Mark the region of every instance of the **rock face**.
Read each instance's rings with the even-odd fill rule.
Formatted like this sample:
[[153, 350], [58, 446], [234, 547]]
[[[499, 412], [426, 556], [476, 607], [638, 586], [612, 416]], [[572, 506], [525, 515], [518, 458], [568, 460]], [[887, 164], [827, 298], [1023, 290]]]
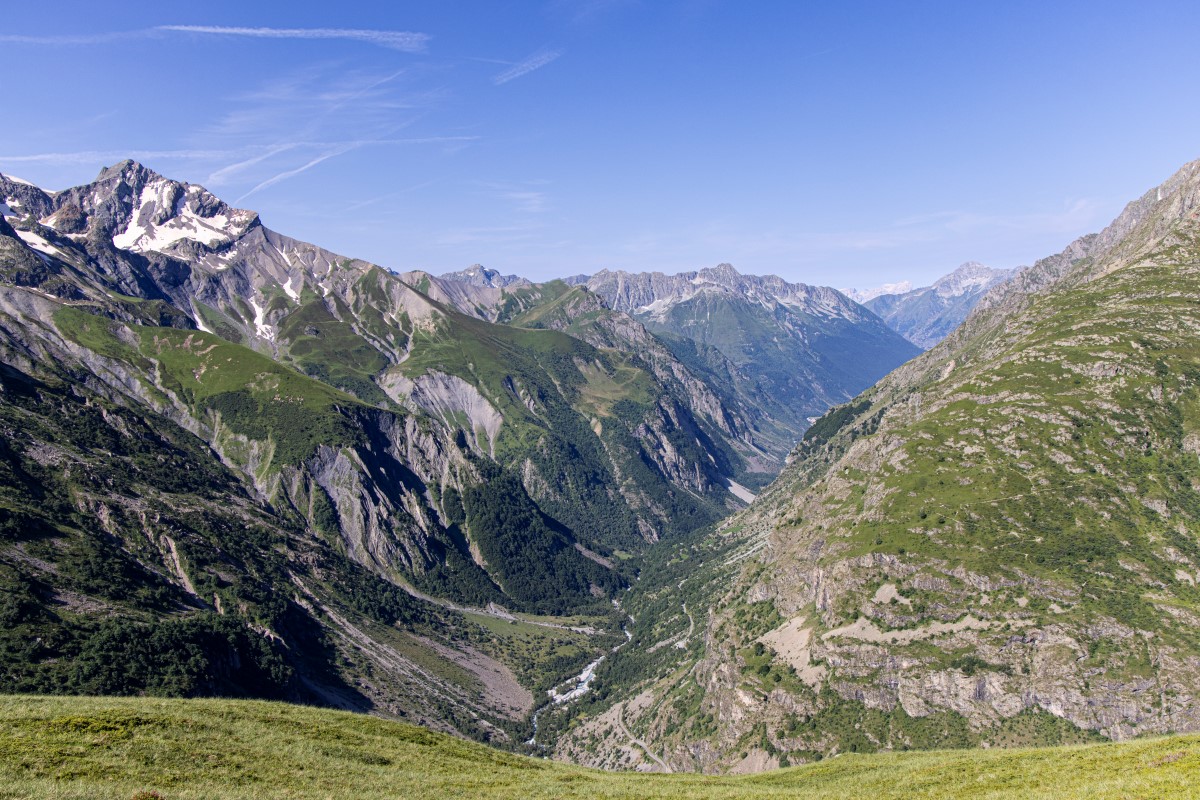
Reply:
[[790, 283], [776, 276], [743, 276], [727, 263], [713, 268], [675, 275], [602, 271], [589, 277], [584, 285], [605, 299], [613, 309], [629, 313], [662, 339], [675, 355], [732, 403], [755, 411], [755, 423], [776, 452], [785, 453], [795, 444], [795, 433], [834, 404], [845, 401], [919, 351], [871, 313], [833, 289]]
[[987, 267], [977, 262], [966, 262], [951, 273], [939, 279], [931, 286], [913, 289], [909, 283], [886, 286], [878, 290], [853, 293], [855, 299], [880, 316], [887, 325], [924, 350], [933, 347], [965, 320], [969, 313], [988, 291], [1012, 279], [1019, 269], [1000, 270]]
[[[142, 620], [176, 636], [171, 609], [186, 611], [188, 637], [233, 624], [240, 644], [222, 664], [237, 674], [189, 691], [290, 695], [314, 701], [419, 715], [431, 724], [482, 737], [516, 737], [530, 687], [553, 676], [453, 609], [455, 604], [561, 614], [589, 613], [603, 626], [626, 580], [612, 556], [711, 522], [743, 504], [727, 487], [746, 471], [773, 466], [740, 409], [727, 406], [638, 324], [580, 288], [574, 296], [481, 272], [482, 285], [391, 272], [270, 231], [253, 212], [231, 208], [199, 186], [172, 181], [131, 161], [103, 170], [94, 183], [54, 193], [0, 176], [0, 406], [9, 435], [1, 447], [0, 521], [13, 536], [0, 541], [0, 558], [37, 608], [103, 609], [113, 620]], [[6, 663], [7, 674], [35, 676], [6, 688], [147, 691], [144, 671], [127, 685], [96, 684], [55, 670], [113, 639], [137, 641], [118, 631], [98, 630], [86, 613], [59, 615], [60, 648]], [[89, 570], [73, 548], [99, 550], [133, 576], [116, 588], [63, 577]], [[602, 634], [595, 643], [546, 646], [547, 670], [564, 670], [609, 644]], [[88, 420], [86, 427], [55, 425], [64, 413]], [[262, 668], [248, 677], [229, 665], [245, 662]]]
[[[793, 762], [850, 750], [1029, 743], [1200, 730], [1200, 616], [1194, 612], [1200, 575], [1200, 504], [1195, 403], [1200, 391], [1196, 309], [1200, 296], [1200, 161], [1130, 205], [1104, 232], [1082, 238], [987, 294], [966, 322], [940, 344], [812, 425], [782, 475], [746, 510], [724, 524], [725, 540], [690, 545], [685, 595], [687, 612], [709, 607], [702, 642], [663, 664], [614, 655], [614, 674], [637, 676], [634, 689], [610, 688], [610, 704], [652, 689], [644, 714], [626, 713], [624, 723], [671, 765], [718, 771], [781, 753]], [[650, 630], [678, 629], [679, 584], [640, 585], [628, 604]], [[586, 721], [564, 740], [560, 753], [602, 752], [612, 735]]]

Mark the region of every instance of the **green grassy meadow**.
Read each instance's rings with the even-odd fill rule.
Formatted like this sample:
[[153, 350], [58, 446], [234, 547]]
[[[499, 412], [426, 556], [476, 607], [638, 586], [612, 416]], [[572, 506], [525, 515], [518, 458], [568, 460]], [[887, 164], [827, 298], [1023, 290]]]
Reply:
[[1163, 737], [1123, 743], [1022, 750], [970, 750], [851, 755], [759, 775], [726, 777], [608, 773], [510, 754], [410, 725], [355, 714], [260, 701], [0, 696], [0, 798], [163, 798], [167, 800], [266, 798], [540, 798], [884, 798], [1156, 798], [1194, 798], [1200, 783], [1200, 735]]

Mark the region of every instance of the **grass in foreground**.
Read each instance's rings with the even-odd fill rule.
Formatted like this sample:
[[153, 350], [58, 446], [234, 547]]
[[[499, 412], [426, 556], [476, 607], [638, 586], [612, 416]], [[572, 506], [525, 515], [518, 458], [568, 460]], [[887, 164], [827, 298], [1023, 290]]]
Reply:
[[0, 798], [128, 798], [155, 791], [164, 799], [324, 798], [741, 798], [745, 797], [862, 798], [1182, 798], [1195, 797], [1200, 783], [1200, 735], [1167, 737], [1123, 743], [1049, 749], [954, 751], [840, 757], [816, 764], [747, 777], [606, 773], [513, 755], [416, 727], [356, 714], [256, 701], [0, 696]]

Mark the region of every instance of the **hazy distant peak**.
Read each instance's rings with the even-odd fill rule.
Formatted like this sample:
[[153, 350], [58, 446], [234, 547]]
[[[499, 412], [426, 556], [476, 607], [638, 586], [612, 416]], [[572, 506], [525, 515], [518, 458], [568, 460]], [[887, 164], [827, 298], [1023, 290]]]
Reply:
[[900, 282], [884, 284], [875, 288], [865, 289], [844, 288], [839, 290], [845, 295], [859, 303], [864, 304], [877, 297], [884, 295], [901, 294], [912, 291], [913, 285], [911, 281], [905, 280]]
[[961, 265], [949, 274], [937, 280], [932, 287], [941, 297], [957, 297], [967, 293], [985, 289], [1012, 276], [1016, 270], [1008, 269], [994, 269], [978, 262], [970, 261]]
[[952, 272], [940, 278], [931, 285], [912, 290], [910, 281], [881, 287], [884, 291], [874, 290], [850, 295], [881, 317], [891, 328], [923, 348], [932, 347], [962, 322], [978, 302], [994, 287], [1011, 279], [1018, 269], [995, 269], [978, 262], [970, 261], [962, 264]]
[[464, 283], [480, 287], [503, 288], [517, 284], [525, 285], [530, 283], [527, 279], [514, 275], [501, 275], [499, 271], [487, 268], [479, 264], [474, 264], [466, 269], [442, 274], [441, 279]]

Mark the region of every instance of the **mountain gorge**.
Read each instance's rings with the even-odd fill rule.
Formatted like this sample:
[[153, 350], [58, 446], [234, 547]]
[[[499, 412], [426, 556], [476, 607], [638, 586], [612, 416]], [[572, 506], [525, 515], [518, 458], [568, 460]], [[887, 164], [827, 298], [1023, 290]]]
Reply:
[[639, 584], [625, 604], [641, 620], [633, 643], [600, 672], [595, 699], [564, 722], [559, 755], [597, 765], [632, 766], [653, 757], [676, 769], [755, 770], [852, 751], [1065, 742], [1197, 729], [1196, 697], [1200, 687], [1200, 558], [1195, 399], [1199, 383], [1195, 312], [1200, 294], [1200, 162], [1194, 162], [1132, 204], [1105, 231], [1082, 238], [987, 294], [965, 323], [940, 344], [809, 427], [782, 476], [749, 507], [719, 526], [719, 536], [694, 539], [655, 555], [661, 578]]

